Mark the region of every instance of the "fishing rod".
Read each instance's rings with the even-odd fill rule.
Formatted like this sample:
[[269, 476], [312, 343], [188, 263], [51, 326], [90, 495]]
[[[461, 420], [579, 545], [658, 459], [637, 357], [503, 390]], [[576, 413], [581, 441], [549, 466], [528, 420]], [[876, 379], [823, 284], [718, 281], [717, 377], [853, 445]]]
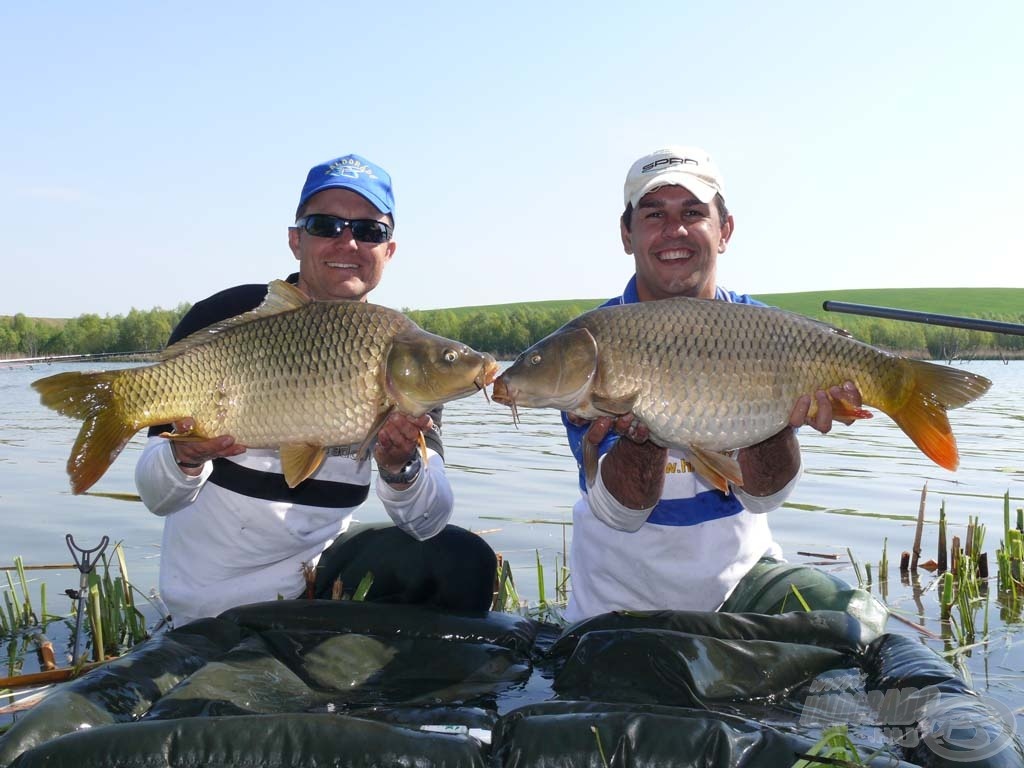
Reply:
[[912, 322], [1012, 335], [1024, 335], [1024, 325], [1020, 324], [947, 315], [892, 308], [825, 300], [821, 307], [826, 311], [868, 316]]
[[57, 355], [17, 358], [0, 359], [0, 364], [24, 364], [81, 361], [86, 361], [117, 357], [127, 357], [146, 355], [153, 355], [159, 353], [159, 350], [137, 350], [139, 351], [90, 353]]

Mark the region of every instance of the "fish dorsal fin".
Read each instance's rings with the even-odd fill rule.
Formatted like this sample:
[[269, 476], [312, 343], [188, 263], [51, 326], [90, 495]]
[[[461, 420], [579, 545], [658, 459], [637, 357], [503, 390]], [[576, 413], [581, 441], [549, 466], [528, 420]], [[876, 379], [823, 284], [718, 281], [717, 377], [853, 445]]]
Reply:
[[821, 329], [844, 337], [853, 339], [854, 337], [850, 332], [825, 320], [802, 315], [797, 315], [803, 319], [819, 326]]
[[275, 280], [268, 284], [268, 291], [262, 303], [254, 309], [229, 318], [201, 329], [165, 348], [160, 355], [160, 360], [166, 360], [177, 356], [189, 349], [208, 343], [226, 331], [264, 317], [279, 314], [299, 308], [313, 301], [295, 286], [282, 280]]
[[324, 446], [304, 444], [289, 444], [280, 446], [279, 450], [282, 469], [288, 488], [294, 488], [300, 483], [312, 475], [321, 465], [326, 455], [326, 450]]
[[278, 314], [301, 307], [313, 301], [296, 286], [283, 280], [273, 280], [268, 285], [268, 292], [262, 303], [250, 313], [259, 316], [266, 316]]

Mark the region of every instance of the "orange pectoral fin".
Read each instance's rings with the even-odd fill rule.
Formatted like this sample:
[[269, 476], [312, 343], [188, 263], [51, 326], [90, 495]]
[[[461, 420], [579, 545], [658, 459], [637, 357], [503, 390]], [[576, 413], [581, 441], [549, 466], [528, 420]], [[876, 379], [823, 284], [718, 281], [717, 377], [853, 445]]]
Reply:
[[728, 494], [730, 481], [734, 486], [742, 487], [743, 483], [742, 473], [738, 461], [731, 456], [706, 450], [699, 447], [691, 445], [686, 450], [688, 460], [696, 473], [716, 488], [724, 493]]

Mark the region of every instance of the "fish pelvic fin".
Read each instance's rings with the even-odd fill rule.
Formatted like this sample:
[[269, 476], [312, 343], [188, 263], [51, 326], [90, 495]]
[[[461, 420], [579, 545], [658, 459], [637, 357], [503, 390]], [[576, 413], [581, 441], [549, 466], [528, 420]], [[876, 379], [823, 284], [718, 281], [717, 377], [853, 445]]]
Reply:
[[[848, 423], [858, 420], [874, 418], [872, 412], [863, 408], [856, 408], [846, 401], [841, 399], [834, 398], [829, 395], [829, 400], [832, 410], [833, 420]], [[817, 403], [812, 398], [811, 406], [808, 415], [812, 419], [817, 410]]]
[[691, 445], [686, 448], [687, 458], [696, 473], [713, 486], [727, 495], [730, 493], [729, 484], [739, 487], [743, 485], [742, 471], [737, 460], [730, 455], [706, 450], [698, 446]]
[[914, 382], [913, 390], [900, 406], [887, 413], [900, 427], [923, 453], [940, 466], [954, 472], [959, 464], [958, 448], [946, 413], [948, 409], [960, 407], [982, 396], [991, 387], [991, 381], [975, 374], [950, 367], [921, 361], [907, 360]]
[[113, 383], [126, 373], [122, 371], [107, 371], [97, 373], [67, 372], [37, 380], [31, 384], [40, 395], [42, 404], [64, 415], [83, 421], [66, 466], [72, 491], [76, 495], [85, 492], [106, 472], [131, 438], [144, 425], [126, 420]]
[[294, 488], [313, 474], [321, 465], [327, 453], [325, 446], [303, 444], [290, 444], [281, 446], [279, 450], [283, 474], [289, 488]]

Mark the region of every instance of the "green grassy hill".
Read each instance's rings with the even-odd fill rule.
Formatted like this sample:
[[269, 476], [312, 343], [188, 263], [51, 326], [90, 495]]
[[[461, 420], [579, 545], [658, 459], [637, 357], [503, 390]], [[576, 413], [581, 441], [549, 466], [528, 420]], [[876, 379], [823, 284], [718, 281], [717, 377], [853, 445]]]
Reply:
[[[986, 318], [1024, 315], [1024, 288], [911, 288], [907, 289], [862, 289], [769, 294], [754, 294], [755, 298], [767, 304], [802, 314], [825, 319], [842, 317], [836, 313], [825, 312], [821, 307], [824, 300], [840, 301], [944, 314]], [[537, 309], [556, 311], [571, 309], [582, 311], [595, 307], [607, 299], [579, 299], [471, 306], [432, 310], [422, 312], [452, 312], [459, 317], [472, 315], [479, 312], [504, 314]]]
[[942, 314], [993, 319], [1024, 315], [1024, 288], [917, 288], [913, 289], [867, 289], [755, 295], [757, 299], [771, 305], [810, 316], [826, 319], [834, 319], [843, 315], [822, 310], [822, 302], [826, 300], [840, 301]]

